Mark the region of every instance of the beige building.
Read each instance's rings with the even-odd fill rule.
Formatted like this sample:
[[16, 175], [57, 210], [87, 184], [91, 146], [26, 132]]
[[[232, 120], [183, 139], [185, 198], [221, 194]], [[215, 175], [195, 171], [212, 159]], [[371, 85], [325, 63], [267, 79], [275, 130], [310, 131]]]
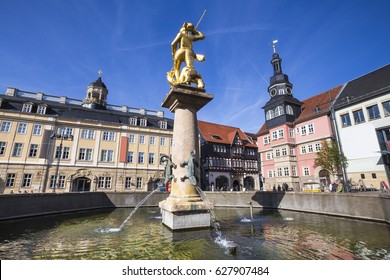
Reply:
[[53, 96], [40, 93], [22, 91], [14, 88], [7, 88], [6, 94], [0, 96], [0, 193], [21, 193], [107, 191], [146, 191], [156, 187], [158, 180], [162, 178], [164, 167], [159, 161], [162, 154], [171, 155], [173, 120], [165, 118], [163, 111], [154, 111], [106, 104], [108, 89], [100, 77], [87, 87], [86, 99], [82, 100], [71, 99], [63, 96]]

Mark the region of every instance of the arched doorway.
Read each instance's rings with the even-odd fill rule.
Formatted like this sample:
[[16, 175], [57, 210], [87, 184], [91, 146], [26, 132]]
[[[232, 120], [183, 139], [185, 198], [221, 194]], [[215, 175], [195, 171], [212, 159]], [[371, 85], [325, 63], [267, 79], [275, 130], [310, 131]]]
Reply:
[[90, 191], [91, 185], [91, 181], [89, 178], [85, 177], [81, 177], [74, 179], [72, 185], [72, 192], [86, 192]]
[[240, 191], [240, 184], [238, 180], [234, 180], [233, 183], [233, 191]]
[[320, 184], [324, 186], [328, 186], [330, 183], [330, 176], [328, 171], [324, 169], [322, 169], [318, 174], [319, 179], [320, 177]]
[[250, 177], [246, 177], [244, 180], [244, 186], [245, 190], [254, 190], [255, 188], [255, 183], [253, 178], [249, 176]]
[[222, 190], [226, 191], [228, 186], [228, 178], [224, 176], [218, 176], [216, 179], [216, 189], [218, 190]]

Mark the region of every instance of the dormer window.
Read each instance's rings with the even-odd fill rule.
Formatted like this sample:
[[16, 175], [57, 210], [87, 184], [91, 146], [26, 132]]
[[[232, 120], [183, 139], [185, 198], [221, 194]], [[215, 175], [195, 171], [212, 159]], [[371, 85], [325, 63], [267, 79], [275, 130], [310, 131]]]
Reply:
[[277, 117], [284, 114], [284, 110], [283, 106], [277, 106], [275, 110], [275, 117]]
[[137, 124], [137, 118], [133, 117], [132, 116], [129, 120], [129, 124], [133, 126], [136, 126]]
[[30, 103], [24, 103], [22, 108], [22, 112], [32, 113], [31, 112], [32, 108], [32, 104]]
[[287, 105], [286, 108], [286, 114], [290, 115], [294, 115], [293, 108], [289, 105]]
[[266, 120], [268, 120], [273, 119], [275, 115], [274, 116], [274, 111], [272, 110], [268, 110], [266, 114]]
[[147, 125], [147, 119], [141, 119], [140, 122], [140, 126], [146, 127]]
[[163, 129], [167, 129], [167, 122], [165, 121], [160, 121], [160, 128]]
[[37, 114], [41, 114], [42, 115], [46, 114], [46, 109], [48, 108], [44, 105], [39, 105], [37, 109]]

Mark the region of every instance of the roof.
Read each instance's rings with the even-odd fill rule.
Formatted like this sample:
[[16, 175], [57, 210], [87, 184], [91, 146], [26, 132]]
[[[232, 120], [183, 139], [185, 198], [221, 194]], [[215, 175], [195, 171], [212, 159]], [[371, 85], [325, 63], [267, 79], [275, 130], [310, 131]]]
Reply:
[[360, 102], [360, 101], [371, 98], [374, 96], [379, 95], [385, 91], [390, 91], [390, 63], [384, 66], [360, 77], [348, 82], [335, 103], [334, 106], [336, 109], [348, 106], [352, 103]]
[[241, 140], [246, 140], [245, 146], [250, 147], [257, 148], [257, 147], [246, 134], [239, 129], [240, 128], [211, 123], [202, 121], [198, 121], [198, 127], [201, 134], [206, 141], [209, 142], [232, 145], [234, 138], [237, 133]]
[[[342, 89], [343, 85], [339, 85], [339, 86], [311, 97], [303, 101], [301, 107], [301, 113], [294, 123], [299, 123], [322, 116], [327, 114], [333, 102], [337, 97]], [[264, 123], [256, 135], [262, 135], [268, 132], [265, 123]]]

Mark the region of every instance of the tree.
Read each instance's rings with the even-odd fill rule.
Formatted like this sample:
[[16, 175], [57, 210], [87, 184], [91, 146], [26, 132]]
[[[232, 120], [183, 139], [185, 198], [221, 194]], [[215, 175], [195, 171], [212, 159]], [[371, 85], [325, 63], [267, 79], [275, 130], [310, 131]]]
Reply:
[[343, 164], [346, 168], [348, 165], [347, 158], [342, 154], [340, 152], [337, 145], [336, 141], [332, 140], [328, 142], [324, 140], [322, 143], [322, 149], [317, 153], [317, 157], [315, 160], [314, 167], [320, 167], [327, 171], [333, 175], [340, 174], [342, 169]]

